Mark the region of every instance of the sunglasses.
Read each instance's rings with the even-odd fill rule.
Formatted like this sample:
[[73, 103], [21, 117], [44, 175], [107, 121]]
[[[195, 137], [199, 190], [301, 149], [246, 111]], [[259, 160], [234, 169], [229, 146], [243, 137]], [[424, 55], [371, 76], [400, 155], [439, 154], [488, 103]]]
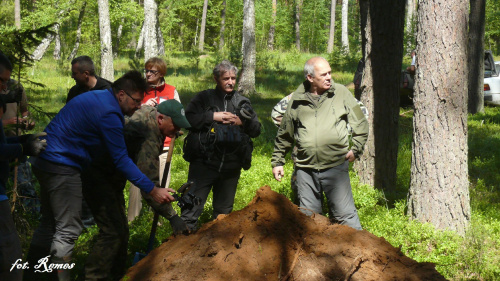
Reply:
[[154, 75], [156, 75], [160, 72], [156, 70], [144, 69], [145, 74], [152, 73]]

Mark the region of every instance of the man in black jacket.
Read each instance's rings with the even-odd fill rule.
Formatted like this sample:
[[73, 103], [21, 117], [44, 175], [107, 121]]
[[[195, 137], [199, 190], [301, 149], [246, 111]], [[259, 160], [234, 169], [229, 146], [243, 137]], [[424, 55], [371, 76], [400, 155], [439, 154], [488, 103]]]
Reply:
[[72, 60], [71, 64], [72, 77], [75, 81], [76, 85], [71, 88], [68, 94], [66, 102], [67, 103], [72, 99], [77, 96], [83, 93], [93, 90], [98, 90], [111, 89], [111, 82], [95, 75], [95, 69], [94, 64], [91, 58], [87, 56], [81, 56]]
[[186, 111], [186, 116], [191, 126], [189, 134], [185, 139], [184, 158], [190, 162], [188, 181], [194, 181], [195, 185], [191, 192], [202, 199], [203, 204], [196, 206], [190, 210], [186, 209], [181, 209], [181, 217], [192, 231], [197, 229], [197, 220], [203, 211], [206, 200], [213, 187], [213, 219], [220, 214], [227, 214], [232, 212], [236, 190], [242, 167], [249, 170], [253, 145], [251, 138], [259, 137], [261, 125], [252, 107], [249, 99], [240, 95], [234, 89], [238, 70], [231, 62], [224, 60], [214, 68], [213, 72], [216, 88], [203, 91], [197, 94], [188, 105]]

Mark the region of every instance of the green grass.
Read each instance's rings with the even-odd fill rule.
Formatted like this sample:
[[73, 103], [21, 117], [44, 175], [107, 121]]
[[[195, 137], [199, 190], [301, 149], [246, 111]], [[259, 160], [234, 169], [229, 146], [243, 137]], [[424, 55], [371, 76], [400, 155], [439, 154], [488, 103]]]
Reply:
[[[464, 238], [450, 232], [436, 231], [432, 225], [411, 221], [406, 215], [406, 197], [410, 181], [412, 126], [412, 109], [402, 109], [400, 120], [400, 141], [398, 161], [397, 193], [387, 196], [370, 186], [360, 184], [355, 172], [351, 172], [353, 191], [362, 224], [367, 231], [384, 238], [395, 247], [401, 247], [402, 252], [417, 261], [435, 263], [437, 268], [446, 278], [454, 280], [500, 280], [500, 173], [500, 109], [487, 107], [485, 113], [469, 116], [469, 169], [472, 216], [470, 228]], [[291, 160], [285, 167], [285, 177], [282, 182], [275, 181], [272, 176], [270, 162], [274, 138], [277, 130], [270, 118], [271, 109], [281, 98], [294, 90], [303, 79], [302, 68], [304, 63], [313, 54], [266, 52], [258, 54], [256, 81], [257, 93], [251, 99], [263, 126], [261, 136], [254, 140], [254, 150], [251, 170], [242, 172], [235, 201], [234, 210], [240, 210], [250, 202], [259, 187], [266, 185], [290, 198], [291, 194], [289, 180], [292, 170]], [[31, 103], [47, 112], [55, 113], [63, 106], [68, 89], [74, 84], [69, 72], [70, 66], [69, 62], [58, 64], [51, 59], [44, 59], [28, 70], [29, 79], [46, 84], [45, 88], [25, 85]], [[217, 60], [221, 58], [220, 54], [199, 58], [188, 53], [172, 53], [166, 59], [169, 64], [167, 83], [175, 85], [181, 96], [182, 103], [186, 106], [194, 95], [201, 90], [214, 87], [211, 71]], [[142, 215], [130, 225], [129, 256], [130, 263], [135, 252], [145, 252], [153, 214], [144, 206]], [[172, 188], [179, 188], [187, 179], [188, 164], [182, 158], [182, 136], [176, 143], [172, 160]], [[92, 244], [92, 238], [98, 231], [96, 226], [82, 233], [75, 248], [76, 269], [74, 273], [78, 278], [82, 277], [83, 264]], [[162, 221], [157, 234], [157, 246], [172, 233], [167, 221]], [[354, 67], [351, 72], [336, 72], [332, 74], [335, 81], [344, 84], [351, 83]], [[120, 58], [115, 61], [115, 78], [130, 68], [128, 59]], [[38, 121], [36, 130], [42, 130], [50, 119], [37, 112]], [[211, 215], [211, 205], [207, 204], [201, 218], [202, 223], [207, 222]], [[23, 239], [25, 247], [30, 238], [29, 232]], [[136, 61], [139, 68], [142, 62]]]

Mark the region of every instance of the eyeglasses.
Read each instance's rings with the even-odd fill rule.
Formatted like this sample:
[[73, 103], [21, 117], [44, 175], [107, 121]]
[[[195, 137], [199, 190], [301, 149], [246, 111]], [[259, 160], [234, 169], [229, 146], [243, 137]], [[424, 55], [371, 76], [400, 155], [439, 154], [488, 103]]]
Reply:
[[121, 91], [125, 92], [125, 94], [133, 100], [137, 105], [141, 105], [142, 101], [141, 99], [136, 99], [132, 97], [129, 93], [124, 90]]
[[153, 75], [157, 75], [159, 72], [160, 71], [148, 69], [144, 69], [145, 74], [152, 73]]

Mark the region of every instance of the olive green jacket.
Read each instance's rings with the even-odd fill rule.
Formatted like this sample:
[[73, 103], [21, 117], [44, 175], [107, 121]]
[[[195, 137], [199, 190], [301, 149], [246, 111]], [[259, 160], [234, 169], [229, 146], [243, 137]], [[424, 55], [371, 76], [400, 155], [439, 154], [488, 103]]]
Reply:
[[[351, 148], [357, 158], [362, 152], [368, 136], [368, 123], [358, 103], [349, 90], [339, 83], [332, 83], [331, 88], [320, 96], [319, 100], [315, 102], [309, 94], [302, 91], [300, 86], [294, 93], [289, 103], [276, 137], [274, 150], [271, 162], [273, 167], [284, 165], [286, 153], [292, 148], [294, 139], [298, 148], [296, 165], [300, 168], [310, 168], [320, 170], [330, 168], [344, 163], [346, 155]], [[352, 127], [352, 147], [350, 148], [347, 124]]]

